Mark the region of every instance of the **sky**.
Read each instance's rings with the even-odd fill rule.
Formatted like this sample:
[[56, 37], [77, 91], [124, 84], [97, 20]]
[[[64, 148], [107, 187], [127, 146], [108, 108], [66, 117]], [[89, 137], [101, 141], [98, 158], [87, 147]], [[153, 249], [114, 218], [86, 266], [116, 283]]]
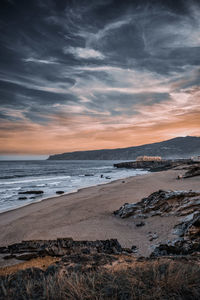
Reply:
[[111, 148], [120, 148], [156, 142], [185, 135], [200, 136], [200, 0], [195, 0], [137, 0], [127, 1], [107, 0], [0, 0], [0, 153], [2, 157], [22, 155], [44, 155], [80, 150]]

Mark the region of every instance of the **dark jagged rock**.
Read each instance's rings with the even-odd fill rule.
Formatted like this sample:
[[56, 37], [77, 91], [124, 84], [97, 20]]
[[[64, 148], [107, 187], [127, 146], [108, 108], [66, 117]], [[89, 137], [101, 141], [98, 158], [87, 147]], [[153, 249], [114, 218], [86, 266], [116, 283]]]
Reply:
[[166, 244], [162, 244], [155, 248], [155, 249], [152, 254], [152, 256], [174, 255], [186, 255], [191, 254], [196, 252], [200, 252], [200, 213], [197, 212], [191, 215], [190, 215], [186, 218], [179, 224], [175, 226], [175, 233], [180, 237], [171, 242], [170, 240], [170, 242]]
[[60, 238], [56, 240], [43, 240], [23, 241], [23, 242], [10, 245], [8, 247], [4, 247], [0, 248], [0, 253], [6, 254], [21, 260], [28, 260], [32, 258], [38, 257], [42, 257], [47, 255], [52, 256], [61, 256], [75, 254], [90, 254], [99, 253], [116, 254], [122, 252], [122, 247], [116, 239], [105, 240], [89, 241], [75, 241], [71, 238]]
[[186, 172], [183, 176], [183, 178], [187, 178], [196, 176], [200, 176], [200, 163], [197, 165], [193, 166], [187, 171]]
[[17, 194], [43, 194], [44, 192], [40, 190], [33, 190], [29, 191], [20, 192]]
[[[200, 252], [200, 192], [186, 191], [166, 191], [160, 190], [145, 198], [144, 198], [139, 202], [135, 204], [130, 204], [126, 203], [118, 210], [113, 213], [122, 218], [126, 218], [131, 216], [134, 218], [142, 217], [145, 218], [152, 217], [156, 215], [163, 217], [171, 215], [178, 216], [180, 220], [178, 224], [174, 226], [174, 230], [172, 233], [177, 236], [174, 240], [170, 241], [166, 244], [161, 244], [155, 248], [152, 254], [153, 256], [172, 255], [186, 255], [191, 254], [195, 252]], [[149, 232], [149, 240], [152, 241], [158, 238], [158, 234]]]
[[124, 205], [114, 212], [114, 214], [122, 218], [126, 218], [131, 216], [138, 217], [148, 217], [158, 215], [162, 216], [167, 215], [175, 215], [179, 216], [186, 215], [197, 210], [200, 210], [200, 192], [186, 191], [168, 191], [160, 190], [153, 193], [149, 196], [143, 199], [139, 202], [135, 204], [131, 204], [125, 203]]
[[0, 253], [5, 254], [3, 253], [8, 253], [9, 252], [7, 247], [0, 247]]

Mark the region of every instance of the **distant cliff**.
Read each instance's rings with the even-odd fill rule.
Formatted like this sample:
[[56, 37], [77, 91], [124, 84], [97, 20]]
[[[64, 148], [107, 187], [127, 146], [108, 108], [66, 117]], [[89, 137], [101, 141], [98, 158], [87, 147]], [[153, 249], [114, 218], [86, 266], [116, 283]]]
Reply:
[[188, 137], [179, 137], [165, 141], [157, 143], [149, 144], [144, 144], [146, 145], [132, 147], [116, 149], [107, 149], [99, 150], [83, 151], [71, 152], [60, 154], [53, 155], [49, 156], [48, 160], [135, 160], [139, 156], [147, 155], [150, 156], [160, 156], [163, 158], [186, 158], [195, 155], [200, 155], [200, 137], [186, 136]]

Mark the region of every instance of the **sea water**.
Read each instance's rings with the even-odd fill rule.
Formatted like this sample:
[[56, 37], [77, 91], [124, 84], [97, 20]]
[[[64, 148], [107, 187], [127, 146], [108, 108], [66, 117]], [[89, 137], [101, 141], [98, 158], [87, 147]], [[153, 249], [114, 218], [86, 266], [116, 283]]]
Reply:
[[[43, 161], [0, 161], [0, 212], [7, 211], [57, 195], [55, 191], [64, 191], [64, 193], [69, 193], [74, 192], [81, 188], [107, 183], [119, 179], [127, 178], [127, 177], [145, 174], [148, 171], [140, 170], [115, 168], [113, 164], [120, 161], [111, 161], [57, 161], [45, 160]], [[34, 191], [38, 190], [43, 191], [43, 194], [39, 195], [29, 194], [31, 195], [23, 194], [19, 192]], [[18, 198], [26, 198], [27, 199], [20, 199]]]

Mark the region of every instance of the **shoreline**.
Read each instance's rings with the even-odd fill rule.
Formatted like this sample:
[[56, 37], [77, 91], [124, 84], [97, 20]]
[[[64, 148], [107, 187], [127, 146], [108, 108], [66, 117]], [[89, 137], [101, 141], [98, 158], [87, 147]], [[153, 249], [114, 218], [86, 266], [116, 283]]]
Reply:
[[[23, 205], [13, 208], [4, 211], [0, 211], [0, 216], [5, 213], [20, 209], [22, 208], [30, 205], [39, 203], [43, 201], [49, 200], [55, 198], [57, 198], [73, 194], [77, 193], [84, 189], [88, 189], [93, 187], [97, 187], [99, 186], [111, 184], [111, 183], [116, 182], [121, 180], [125, 180], [129, 178], [132, 178], [138, 176], [142, 176], [151, 173], [151, 172], [145, 170], [141, 170], [148, 172], [145, 174], [138, 174], [133, 176], [123, 177], [125, 178], [116, 179], [112, 180], [112, 179], [105, 183], [100, 183], [84, 187], [81, 187], [73, 191], [67, 192], [60, 195], [58, 195], [56, 194], [49, 197], [42, 198], [37, 200], [33, 202], [27, 203]], [[136, 170], [138, 170], [137, 168]]]
[[45, 199], [7, 212], [1, 213], [0, 223], [1, 229], [0, 242], [0, 246], [4, 246], [24, 240], [42, 240], [55, 239], [65, 237], [71, 237], [75, 240], [103, 240], [112, 238], [116, 238], [123, 247], [130, 247], [136, 245], [138, 249], [138, 254], [145, 256], [152, 252], [152, 244], [149, 240], [148, 235], [148, 231], [157, 232], [159, 237], [157, 242], [164, 242], [170, 238], [171, 230], [178, 218], [172, 217], [163, 218], [156, 216], [145, 221], [146, 225], [139, 228], [135, 226], [135, 220], [130, 218], [126, 219], [121, 219], [113, 215], [113, 212], [125, 203], [135, 203], [148, 196], [152, 193], [160, 189], [169, 190], [199, 190], [199, 176], [182, 180], [176, 180], [177, 175], [181, 170], [169, 170], [164, 172], [150, 173], [144, 175], [128, 177], [125, 179], [120, 179], [100, 185], [80, 189], [76, 192]]

